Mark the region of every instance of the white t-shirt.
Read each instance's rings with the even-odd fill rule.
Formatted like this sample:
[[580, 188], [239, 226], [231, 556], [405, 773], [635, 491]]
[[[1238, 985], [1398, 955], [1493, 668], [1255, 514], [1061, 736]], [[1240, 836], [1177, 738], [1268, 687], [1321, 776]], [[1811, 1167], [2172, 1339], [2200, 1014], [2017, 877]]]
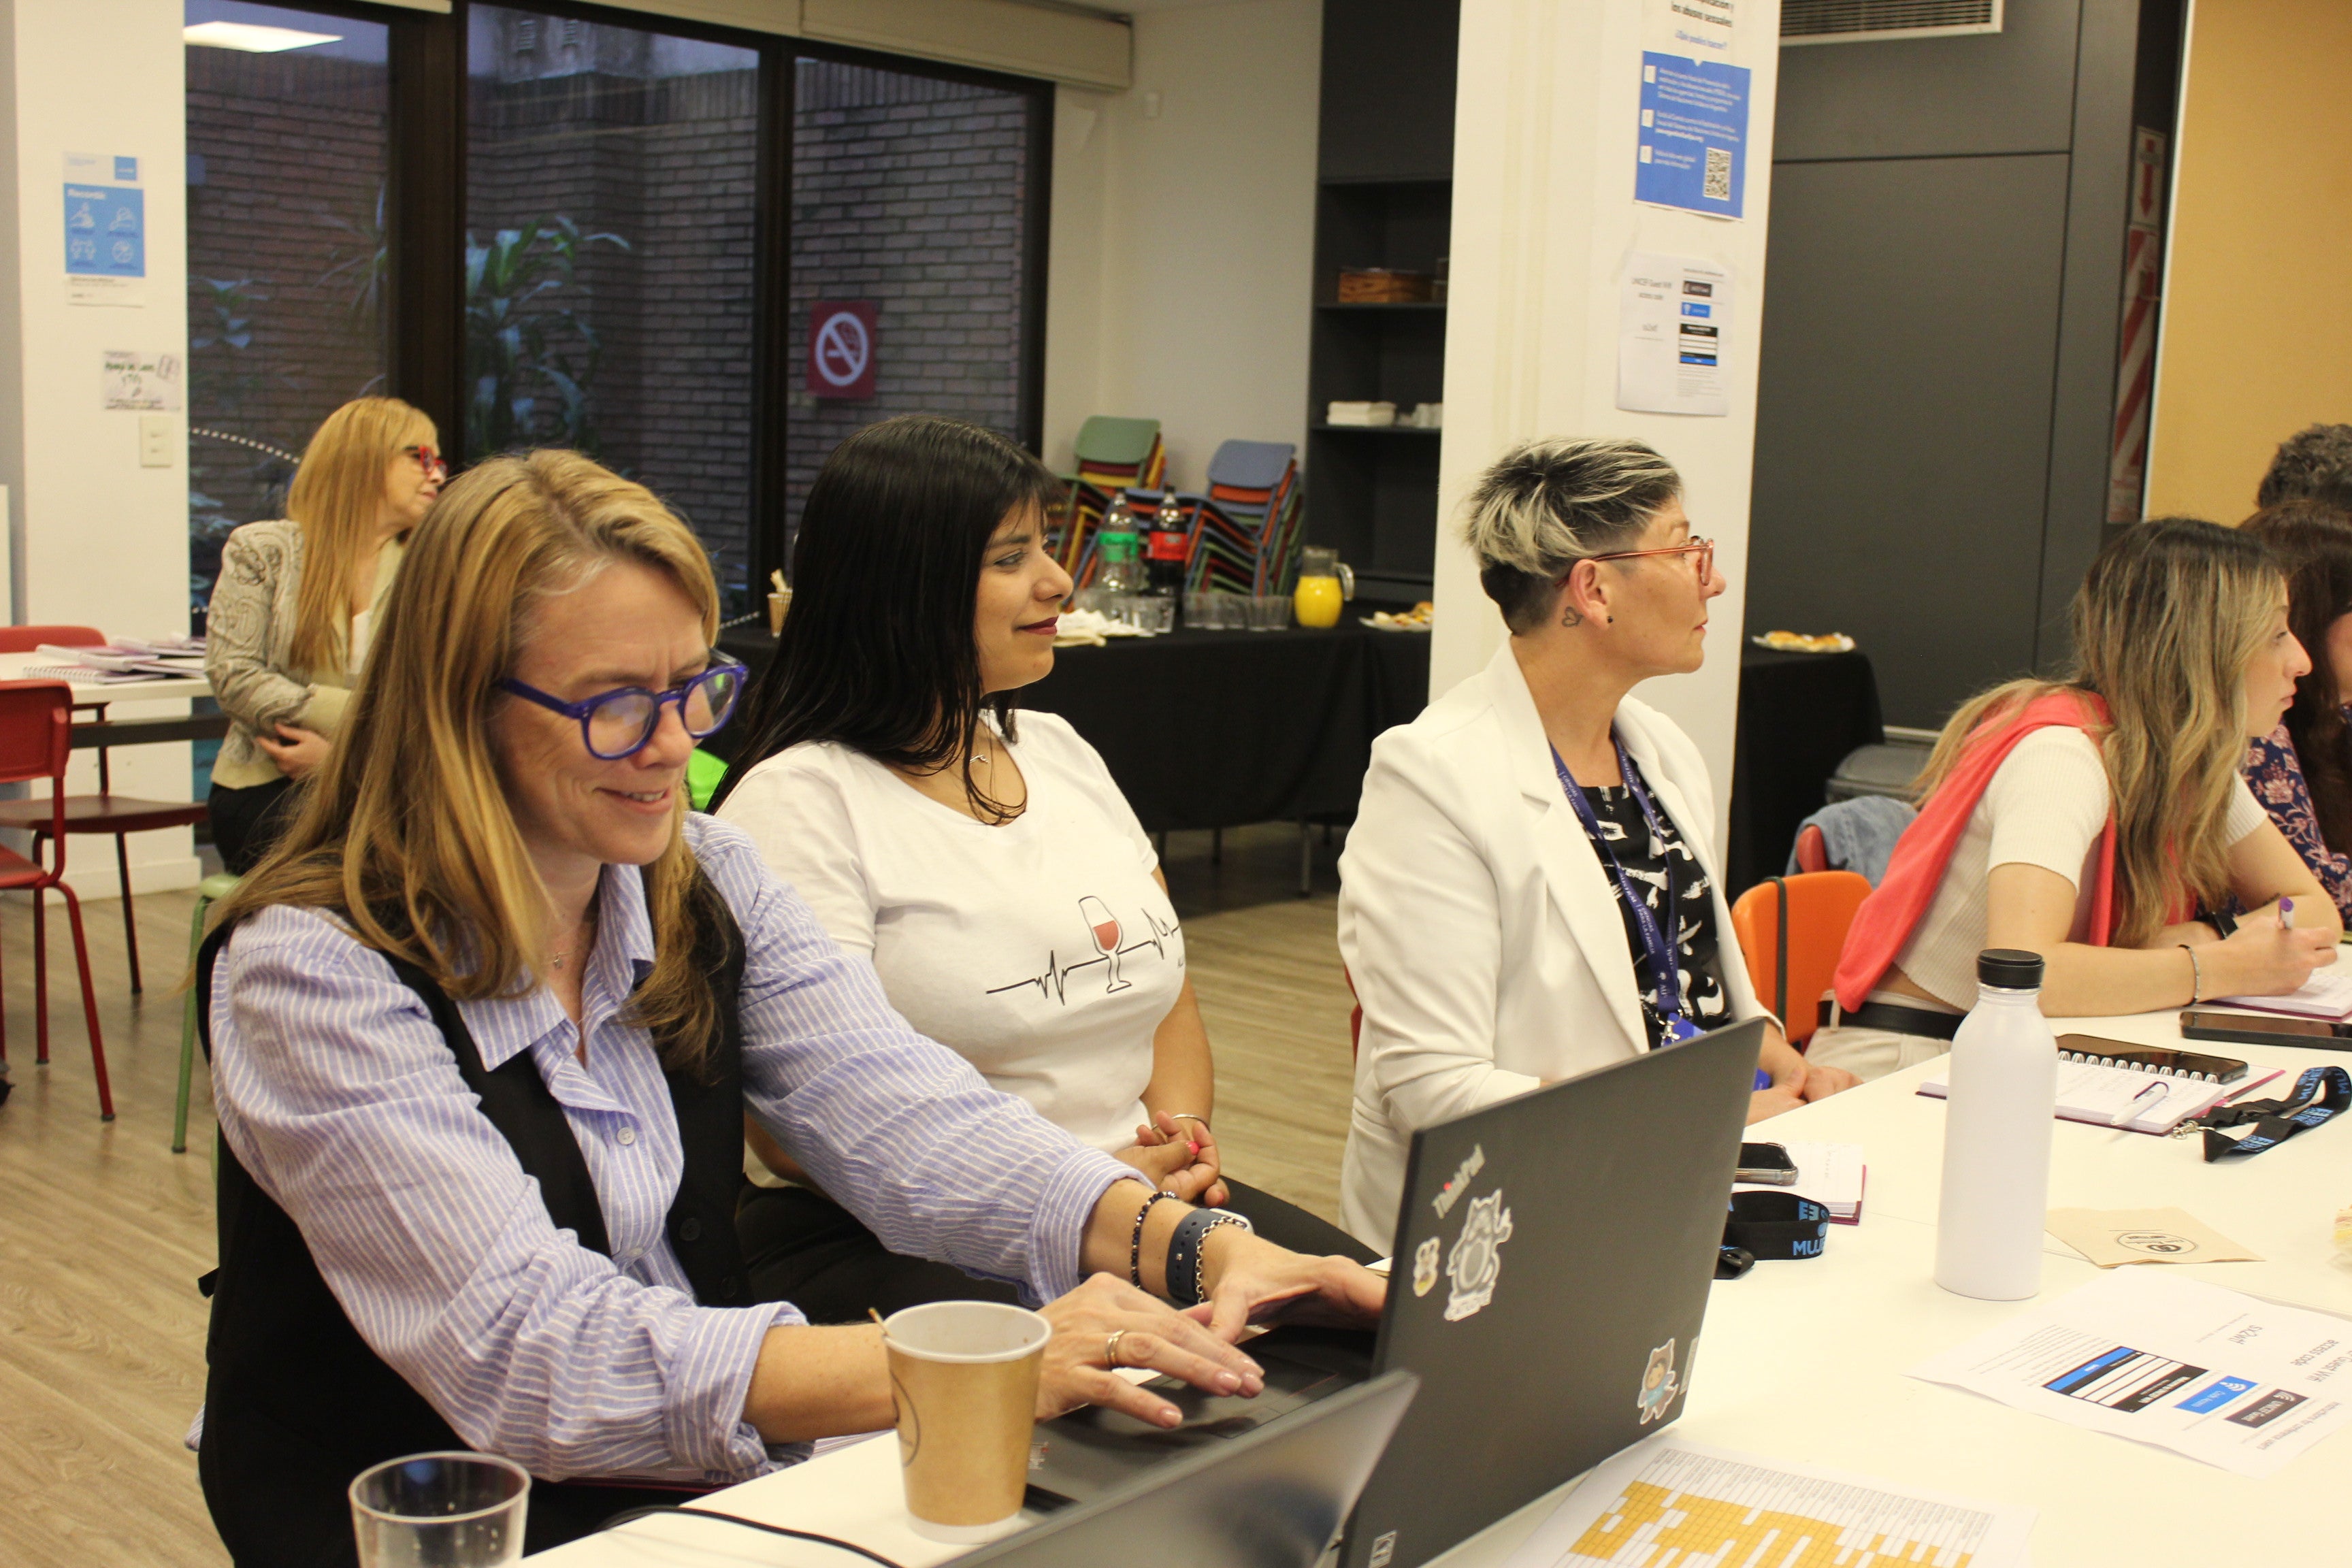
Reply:
[[[2065, 878], [2077, 890], [2074, 916], [2066, 941], [2087, 942], [2095, 882], [2095, 855], [2111, 807], [2108, 780], [2097, 745], [2080, 729], [2051, 725], [2023, 738], [1998, 767], [1969, 818], [1931, 903], [1895, 962], [1913, 982], [1958, 1010], [1968, 1011], [1976, 1001], [1975, 959], [1987, 942], [1989, 874], [1997, 866], [2020, 863], [2040, 866]], [[2233, 845], [2268, 822], [2242, 777], [2234, 782], [2224, 830], [2227, 842]]]
[[1097, 752], [1059, 716], [1024, 712], [1013, 752], [1028, 787], [1028, 807], [1013, 822], [989, 826], [921, 794], [886, 767], [853, 749], [831, 742], [803, 742], [754, 766], [731, 791], [718, 815], [747, 830], [777, 876], [794, 887], [845, 950], [870, 956], [890, 1002], [916, 1029], [964, 1055], [993, 1087], [1017, 1096], [1085, 1142], [1113, 1153], [1133, 1145], [1153, 1064], [1152, 1037], [1181, 994], [1185, 952], [1176, 913], [1155, 880], [1153, 847]]

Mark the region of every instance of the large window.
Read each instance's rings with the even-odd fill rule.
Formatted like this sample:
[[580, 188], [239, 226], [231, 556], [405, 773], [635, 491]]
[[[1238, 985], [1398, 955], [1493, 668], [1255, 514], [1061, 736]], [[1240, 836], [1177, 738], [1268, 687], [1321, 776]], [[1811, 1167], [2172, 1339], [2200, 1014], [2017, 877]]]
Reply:
[[[389, 390], [432, 413], [459, 465], [503, 449], [574, 446], [653, 489], [689, 521], [711, 551], [730, 616], [759, 605], [817, 465], [850, 430], [897, 413], [935, 412], [972, 419], [1035, 447], [1039, 420], [1045, 175], [1052, 95], [1045, 85], [589, 5], [456, 4], [448, 15], [325, 0], [300, 10], [225, 0], [188, 0], [193, 474], [192, 564], [201, 604], [229, 527], [281, 512], [290, 463], [323, 415], [362, 391]], [[806, 356], [810, 309], [821, 300], [872, 307], [871, 387], [811, 389]]]
[[752, 568], [755, 235], [761, 58], [754, 49], [486, 4], [469, 8], [466, 272], [466, 452], [470, 456], [535, 445], [575, 447], [656, 490], [694, 524], [710, 550], [730, 603], [745, 603]]
[[870, 400], [822, 396], [803, 375], [790, 431], [788, 505], [794, 519], [818, 467], [839, 440], [865, 424], [904, 412], [948, 415], [1018, 436], [1024, 428], [1024, 353], [1031, 314], [1026, 296], [1031, 130], [1029, 97], [1005, 88], [866, 65], [804, 57], [796, 60], [791, 238], [792, 359], [805, 364], [814, 305], [866, 301], [877, 307], [876, 371]]
[[386, 385], [385, 231], [389, 95], [386, 26], [374, 21], [226, 0], [188, 0], [187, 86], [191, 591], [198, 608], [208, 597], [223, 538], [237, 523], [280, 516], [293, 464], [318, 423], [343, 401]]

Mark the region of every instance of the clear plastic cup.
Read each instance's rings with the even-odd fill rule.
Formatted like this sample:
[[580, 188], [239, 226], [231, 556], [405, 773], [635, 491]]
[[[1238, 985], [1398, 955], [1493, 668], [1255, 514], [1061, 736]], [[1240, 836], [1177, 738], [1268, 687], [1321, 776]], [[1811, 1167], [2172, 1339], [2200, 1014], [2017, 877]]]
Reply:
[[1252, 595], [1246, 602], [1247, 627], [1252, 630], [1285, 630], [1291, 623], [1293, 601], [1289, 595]]
[[349, 1491], [361, 1568], [500, 1568], [521, 1561], [530, 1477], [521, 1467], [497, 1456], [468, 1452], [430, 1452], [393, 1459], [367, 1469], [352, 1482]]

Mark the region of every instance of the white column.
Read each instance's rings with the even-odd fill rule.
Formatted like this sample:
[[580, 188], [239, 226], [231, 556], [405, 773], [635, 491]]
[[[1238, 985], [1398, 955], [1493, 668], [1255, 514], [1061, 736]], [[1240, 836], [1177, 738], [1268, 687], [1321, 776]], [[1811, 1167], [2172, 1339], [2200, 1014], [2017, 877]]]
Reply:
[[[102, 362], [110, 350], [186, 358], [184, 79], [182, 0], [0, 0], [0, 482], [9, 489], [14, 623], [87, 624], [112, 636], [184, 631], [187, 624], [189, 557], [184, 382], [179, 410], [146, 415], [104, 407]], [[66, 263], [68, 154], [99, 159], [77, 172], [81, 182], [127, 187], [131, 158], [143, 206], [144, 277], [130, 305], [68, 304]], [[189, 746], [146, 746], [114, 754], [111, 784], [117, 793], [168, 801], [191, 798]], [[185, 828], [132, 838], [133, 889], [193, 885], [197, 868]], [[106, 897], [117, 888], [110, 842], [85, 837], [73, 845], [68, 860], [76, 890]], [[164, 449], [142, 464], [142, 420], [165, 420]], [[185, 704], [144, 703], [117, 710], [116, 718], [184, 715]], [[95, 766], [79, 753], [73, 788], [95, 789]]]
[[[1481, 668], [1507, 635], [1454, 528], [1457, 507], [1474, 477], [1510, 445], [1541, 435], [1624, 435], [1649, 442], [1683, 472], [1694, 531], [1715, 539], [1730, 589], [1714, 604], [1706, 665], [1698, 674], [1647, 683], [1639, 694], [1673, 716], [1702, 748], [1727, 816], [1743, 614], [1756, 384], [1777, 67], [1779, 0], [1738, 0], [1734, 63], [1751, 71], [1743, 219], [1735, 221], [1635, 204], [1645, 17], [1642, 0], [1463, 0], [1459, 68], [1432, 696]], [[1737, 290], [1726, 346], [1726, 416], [1628, 412], [1616, 407], [1620, 276], [1628, 251], [1711, 257], [1732, 270]]]

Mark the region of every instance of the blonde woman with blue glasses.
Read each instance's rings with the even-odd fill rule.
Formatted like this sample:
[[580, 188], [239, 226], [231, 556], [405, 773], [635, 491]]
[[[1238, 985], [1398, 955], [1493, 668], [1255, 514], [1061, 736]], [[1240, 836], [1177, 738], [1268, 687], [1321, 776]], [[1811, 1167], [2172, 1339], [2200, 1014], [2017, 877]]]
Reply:
[[893, 1247], [1021, 1284], [1053, 1325], [1038, 1405], [1045, 1415], [1095, 1401], [1168, 1426], [1177, 1408], [1115, 1369], [1147, 1366], [1220, 1393], [1256, 1394], [1261, 1373], [1233, 1344], [1251, 1314], [1287, 1300], [1348, 1321], [1378, 1313], [1381, 1282], [1350, 1263], [1299, 1258], [1142, 1184], [1133, 1169], [1076, 1142], [908, 1026], [739, 830], [683, 808], [684, 771], [694, 742], [730, 716], [741, 670], [713, 656], [719, 597], [701, 543], [647, 491], [573, 453], [494, 458], [460, 479], [416, 532], [346, 721], [283, 841], [226, 901], [198, 968], [221, 1129], [221, 1226], [199, 1468], [211, 1512], [242, 1568], [306, 1568], [355, 1559], [345, 1488], [361, 1468], [405, 1453], [462, 1447], [508, 1457], [532, 1471], [530, 1551], [583, 1533], [653, 1487], [697, 1489], [749, 1479], [806, 1456], [811, 1439], [888, 1427], [891, 1393], [877, 1326], [812, 1327], [793, 1307], [754, 1300], [732, 1229], [744, 1112]]

